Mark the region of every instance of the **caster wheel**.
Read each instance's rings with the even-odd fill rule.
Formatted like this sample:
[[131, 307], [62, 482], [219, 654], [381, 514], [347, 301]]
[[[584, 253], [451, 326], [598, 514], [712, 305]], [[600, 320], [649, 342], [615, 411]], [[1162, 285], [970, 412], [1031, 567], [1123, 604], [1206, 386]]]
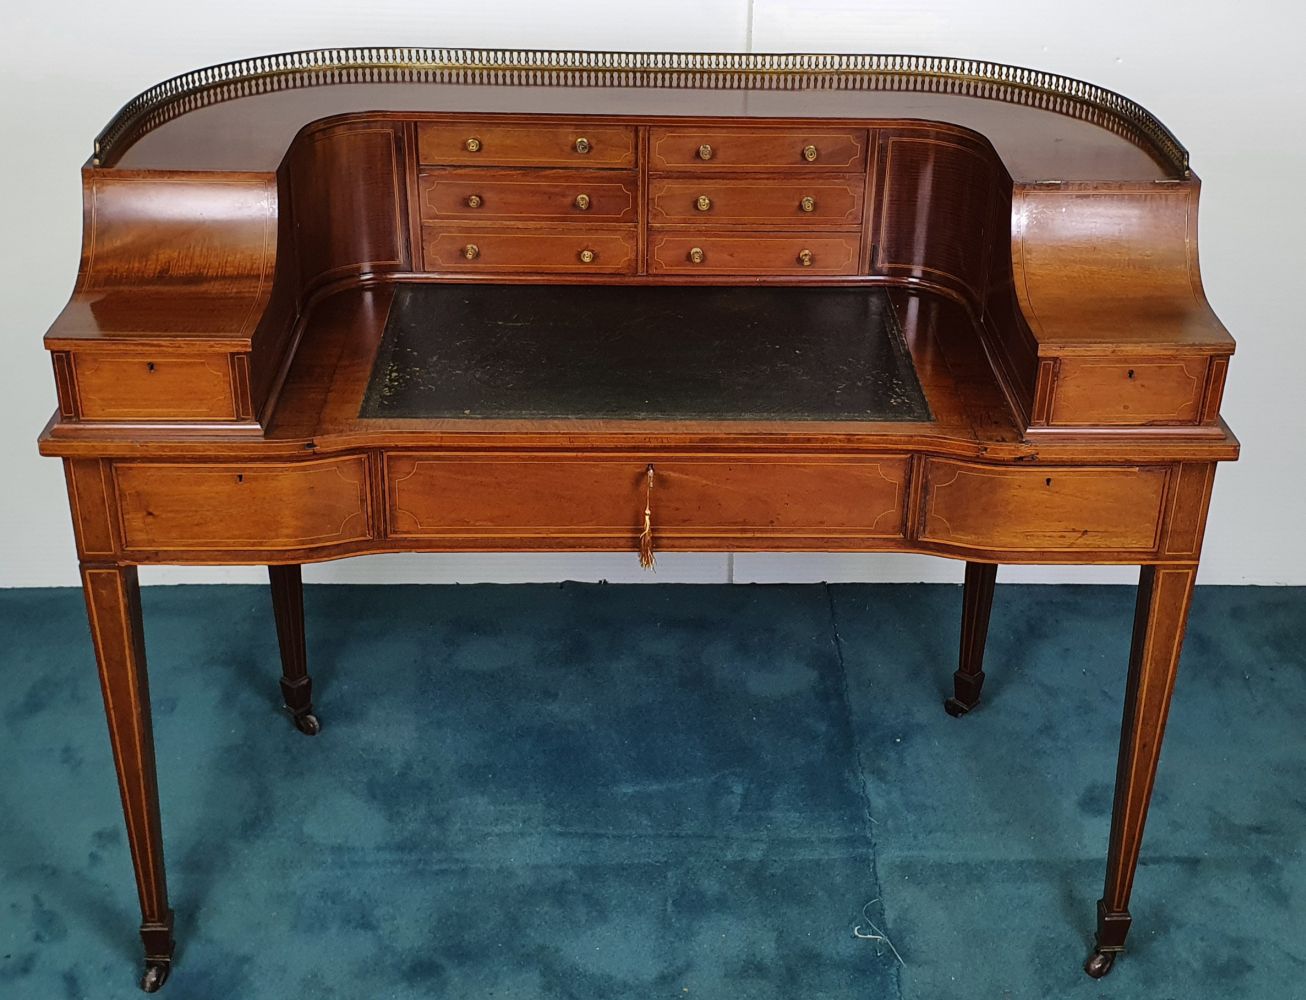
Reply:
[[950, 716], [959, 718], [968, 713], [975, 705], [968, 705], [955, 697], [950, 697], [944, 703], [945, 710]]
[[1084, 970], [1091, 978], [1100, 979], [1109, 973], [1113, 965], [1117, 953], [1111, 952], [1094, 951], [1085, 962]]
[[321, 725], [319, 719], [312, 712], [294, 716], [293, 719], [294, 724], [301, 733], [311, 736], [316, 735], [320, 732]]
[[141, 990], [147, 993], [157, 992], [165, 983], [169, 975], [170, 964], [162, 962], [147, 962], [141, 982]]

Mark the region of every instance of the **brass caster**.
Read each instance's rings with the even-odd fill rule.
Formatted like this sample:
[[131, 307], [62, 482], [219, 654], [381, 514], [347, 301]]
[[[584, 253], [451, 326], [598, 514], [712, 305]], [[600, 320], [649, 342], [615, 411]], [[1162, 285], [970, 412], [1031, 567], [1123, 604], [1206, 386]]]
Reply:
[[141, 990], [147, 993], [157, 992], [164, 984], [168, 977], [170, 969], [170, 963], [165, 962], [147, 961], [141, 983]]
[[307, 712], [293, 716], [293, 721], [296, 728], [302, 733], [310, 736], [317, 735], [320, 731], [320, 722], [316, 715], [310, 712]]
[[1084, 965], [1084, 970], [1091, 978], [1100, 979], [1109, 973], [1113, 965], [1117, 952], [1106, 952], [1096, 949], [1088, 958]]

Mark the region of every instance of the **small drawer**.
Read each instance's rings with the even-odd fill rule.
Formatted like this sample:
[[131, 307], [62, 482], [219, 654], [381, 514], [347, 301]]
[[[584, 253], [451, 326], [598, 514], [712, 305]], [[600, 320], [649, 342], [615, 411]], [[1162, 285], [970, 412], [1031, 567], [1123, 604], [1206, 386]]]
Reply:
[[443, 228], [427, 225], [423, 227], [423, 249], [425, 269], [432, 272], [485, 273], [524, 273], [537, 272], [587, 274], [628, 274], [634, 272], [636, 259], [636, 236], [634, 230], [587, 232], [577, 226], [574, 232], [560, 233], [556, 230]]
[[[387, 491], [391, 537], [460, 539], [492, 548], [525, 538], [552, 538], [558, 547], [626, 548], [635, 544], [643, 524], [647, 460], [635, 457], [558, 459], [546, 456], [510, 458], [405, 453], [387, 457]], [[756, 457], [684, 458], [670, 456], [656, 460], [651, 512], [656, 544], [684, 548], [742, 539], [768, 539], [784, 548], [822, 549], [836, 539], [901, 538], [908, 486], [908, 462], [901, 457], [813, 460]]]
[[629, 126], [599, 125], [583, 122], [554, 125], [509, 123], [469, 119], [463, 121], [419, 124], [417, 128], [419, 161], [424, 164], [441, 165], [552, 166], [601, 168], [631, 168], [636, 162], [635, 129]]
[[1168, 471], [1158, 467], [1011, 468], [932, 458], [927, 464], [922, 540], [960, 549], [1063, 553], [1080, 550], [1093, 551], [1148, 552], [1155, 550]]
[[849, 275], [857, 273], [860, 245], [860, 235], [818, 234], [794, 234], [692, 233], [651, 231], [649, 246], [649, 272], [653, 274], [752, 274]]
[[1187, 359], [1125, 359], [1061, 358], [1058, 362], [1049, 420], [1052, 426], [1113, 425], [1180, 425], [1198, 423], [1206, 381], [1208, 358]]
[[424, 171], [419, 176], [420, 209], [422, 221], [443, 222], [517, 221], [521, 222], [634, 223], [637, 217], [637, 179], [634, 174], [597, 171], [542, 170], [530, 171], [491, 169], [443, 169]]
[[650, 222], [655, 225], [747, 225], [780, 228], [846, 227], [861, 229], [865, 178], [858, 175], [848, 179], [817, 178], [809, 181], [783, 180], [655, 179], [649, 184]]
[[825, 129], [797, 130], [791, 129], [662, 127], [650, 129], [650, 169], [654, 171], [832, 171], [865, 171], [869, 133], [858, 129]]
[[128, 421], [235, 421], [237, 416], [230, 355], [220, 353], [184, 356], [170, 350], [155, 354], [99, 354], [72, 352], [72, 365], [79, 415], [83, 420]]
[[289, 463], [151, 463], [119, 462], [113, 467], [123, 545], [127, 551], [166, 551], [181, 552], [249, 549], [282, 550], [319, 547], [367, 539], [370, 531], [369, 492], [366, 459], [360, 456]]

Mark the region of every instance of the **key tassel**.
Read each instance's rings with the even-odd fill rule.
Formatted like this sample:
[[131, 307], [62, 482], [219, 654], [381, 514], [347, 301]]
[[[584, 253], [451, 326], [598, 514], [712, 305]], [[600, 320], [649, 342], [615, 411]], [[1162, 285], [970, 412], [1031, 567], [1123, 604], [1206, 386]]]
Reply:
[[654, 475], [654, 468], [651, 463], [647, 468], [646, 491], [646, 502], [644, 512], [643, 528], [639, 540], [639, 559], [641, 567], [648, 570], [655, 570], [656, 559], [653, 549], [653, 537], [651, 517], [651, 493]]

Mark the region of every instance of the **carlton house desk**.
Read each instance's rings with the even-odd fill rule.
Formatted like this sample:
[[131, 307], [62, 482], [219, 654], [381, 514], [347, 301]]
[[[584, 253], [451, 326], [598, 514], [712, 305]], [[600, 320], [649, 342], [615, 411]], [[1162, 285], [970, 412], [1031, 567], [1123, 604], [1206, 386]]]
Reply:
[[976, 706], [998, 563], [1133, 564], [1141, 567], [1105, 880], [1088, 974], [1103, 976], [1125, 944], [1132, 887], [1217, 466], [1239, 450], [1219, 411], [1233, 341], [1205, 300], [1197, 263], [1198, 180], [1179, 141], [1143, 107], [1109, 90], [1047, 73], [977, 61], [927, 57], [355, 49], [295, 53], [228, 64], [170, 79], [135, 98], [104, 128], [83, 171], [84, 243], [75, 291], [47, 334], [59, 401], [39, 447], [62, 460], [143, 919], [146, 991], [162, 986], [174, 955], [136, 567], [143, 564], [266, 564], [270, 571], [286, 707], [301, 732], [318, 733], [305, 654], [301, 564], [383, 551], [628, 551], [647, 566], [663, 551], [908, 551], [965, 560], [960, 659], [947, 712], [960, 717]]

